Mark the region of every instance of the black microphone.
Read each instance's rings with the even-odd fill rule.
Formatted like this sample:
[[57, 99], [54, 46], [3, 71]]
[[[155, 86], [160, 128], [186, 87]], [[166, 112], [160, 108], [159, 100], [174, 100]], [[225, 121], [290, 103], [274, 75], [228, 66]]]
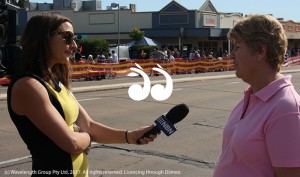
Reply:
[[[156, 125], [154, 128], [144, 134], [141, 138], [148, 137], [152, 134], [154, 135], [158, 134], [161, 130], [168, 136], [175, 132], [176, 130], [176, 128], [174, 126], [176, 123], [184, 119], [189, 112], [189, 109], [186, 104], [180, 104], [175, 106], [165, 115], [160, 116], [156, 121], [155, 120]], [[141, 141], [139, 140], [135, 143], [140, 144], [141, 144]]]

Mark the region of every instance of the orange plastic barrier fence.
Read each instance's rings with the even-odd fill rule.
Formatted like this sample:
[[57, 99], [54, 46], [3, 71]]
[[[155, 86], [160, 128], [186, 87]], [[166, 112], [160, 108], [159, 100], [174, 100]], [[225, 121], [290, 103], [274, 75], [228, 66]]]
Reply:
[[[135, 62], [142, 67], [144, 72], [148, 74], [154, 74], [156, 73], [151, 69], [159, 64], [166, 71], [170, 74], [178, 73], [209, 72], [213, 71], [232, 70], [234, 69], [233, 60], [229, 58], [217, 59], [211, 59], [213, 60], [206, 59], [188, 60], [180, 58], [176, 59], [171, 61], [165, 61], [152, 59], [138, 60], [130, 60], [118, 63], [92, 63], [84, 61], [73, 63], [71, 65], [73, 71], [72, 76], [73, 79], [76, 79], [89, 77], [102, 76], [110, 73], [114, 75], [121, 76], [125, 76], [131, 72], [130, 69], [132, 67], [136, 67]], [[288, 58], [283, 67], [287, 67], [296, 65], [300, 65], [300, 56], [297, 56]], [[4, 76], [5, 77], [0, 78], [0, 85], [7, 85], [10, 81], [8, 77]]]
[[286, 67], [290, 66], [299, 65], [300, 63], [300, 55], [293, 57], [289, 57], [283, 66]]
[[176, 73], [199, 72], [204, 72], [220, 70], [230, 70], [234, 69], [233, 60], [228, 58], [208, 60], [208, 59], [187, 60], [180, 58], [171, 61], [165, 60], [148, 59], [142, 60], [137, 59], [135, 60], [130, 60], [118, 63], [97, 63], [85, 62], [85, 61], [73, 63], [72, 64], [73, 73], [72, 78], [80, 78], [105, 75], [108, 73], [111, 73], [118, 76], [124, 76], [130, 73], [130, 67], [136, 67], [135, 63], [141, 66], [144, 72], [148, 74], [153, 73], [152, 67], [157, 67], [157, 63], [166, 71], [171, 74]]
[[5, 76], [1, 78], [0, 79], [0, 85], [8, 85], [10, 83], [10, 79], [6, 76]]

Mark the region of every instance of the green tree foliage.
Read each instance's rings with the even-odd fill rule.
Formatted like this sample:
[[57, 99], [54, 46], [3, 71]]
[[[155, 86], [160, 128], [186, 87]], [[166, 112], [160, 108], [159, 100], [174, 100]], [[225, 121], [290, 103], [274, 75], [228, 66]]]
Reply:
[[144, 32], [142, 31], [138, 28], [134, 28], [130, 31], [129, 36], [131, 38], [136, 42], [136, 45], [138, 45], [138, 43], [142, 38], [144, 36]]
[[84, 39], [86, 40], [81, 40], [77, 43], [79, 48], [82, 47], [82, 49], [81, 54], [85, 56], [86, 58], [91, 54], [95, 59], [100, 53], [107, 54], [109, 51], [109, 44], [106, 40], [100, 39]]
[[9, 3], [10, 3], [21, 8], [24, 8], [24, 4], [27, 2], [29, 2], [29, 0], [10, 0]]
[[24, 8], [25, 3], [30, 1], [28, 0], [19, 0], [17, 4], [16, 5], [22, 8]]

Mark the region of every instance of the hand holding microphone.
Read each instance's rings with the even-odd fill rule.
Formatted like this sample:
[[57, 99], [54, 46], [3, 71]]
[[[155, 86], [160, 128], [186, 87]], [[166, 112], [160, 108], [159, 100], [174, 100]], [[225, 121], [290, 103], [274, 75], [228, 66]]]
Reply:
[[[163, 131], [168, 137], [176, 131], [176, 129], [173, 125], [185, 118], [186, 116], [189, 112], [189, 108], [184, 104], [180, 104], [175, 106], [165, 115], [160, 116], [156, 121], [155, 119], [156, 126], [155, 126], [149, 131], [143, 135], [140, 139], [145, 137], [149, 137], [151, 135], [156, 135], [161, 131]], [[141, 144], [141, 141], [139, 140], [135, 143], [140, 144]]]

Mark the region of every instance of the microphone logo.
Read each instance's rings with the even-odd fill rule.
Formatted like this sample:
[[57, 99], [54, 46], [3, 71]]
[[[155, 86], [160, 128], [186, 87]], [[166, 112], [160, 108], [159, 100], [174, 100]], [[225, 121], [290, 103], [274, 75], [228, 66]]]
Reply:
[[156, 124], [160, 129], [161, 130], [163, 131], [165, 135], [169, 136], [175, 132], [177, 130], [173, 124], [163, 115], [161, 116], [156, 120], [155, 121]]
[[149, 93], [151, 93], [151, 95], [155, 100], [159, 101], [163, 101], [167, 99], [171, 96], [173, 88], [173, 82], [171, 76], [165, 71], [163, 69], [158, 63], [157, 66], [159, 67], [155, 67], [151, 69], [162, 74], [166, 79], [166, 83], [165, 88], [162, 84], [157, 84], [151, 87], [151, 84], [150, 79], [146, 73], [142, 71], [143, 69], [141, 66], [136, 63], [134, 64], [138, 67], [137, 68], [131, 67], [130, 70], [134, 72], [129, 73], [127, 76], [132, 77], [139, 76], [139, 74], [143, 77], [144, 81], [144, 82], [143, 86], [142, 86], [138, 84], [134, 84], [129, 87], [128, 92], [130, 98], [136, 101], [140, 101], [143, 100], [148, 97]]

